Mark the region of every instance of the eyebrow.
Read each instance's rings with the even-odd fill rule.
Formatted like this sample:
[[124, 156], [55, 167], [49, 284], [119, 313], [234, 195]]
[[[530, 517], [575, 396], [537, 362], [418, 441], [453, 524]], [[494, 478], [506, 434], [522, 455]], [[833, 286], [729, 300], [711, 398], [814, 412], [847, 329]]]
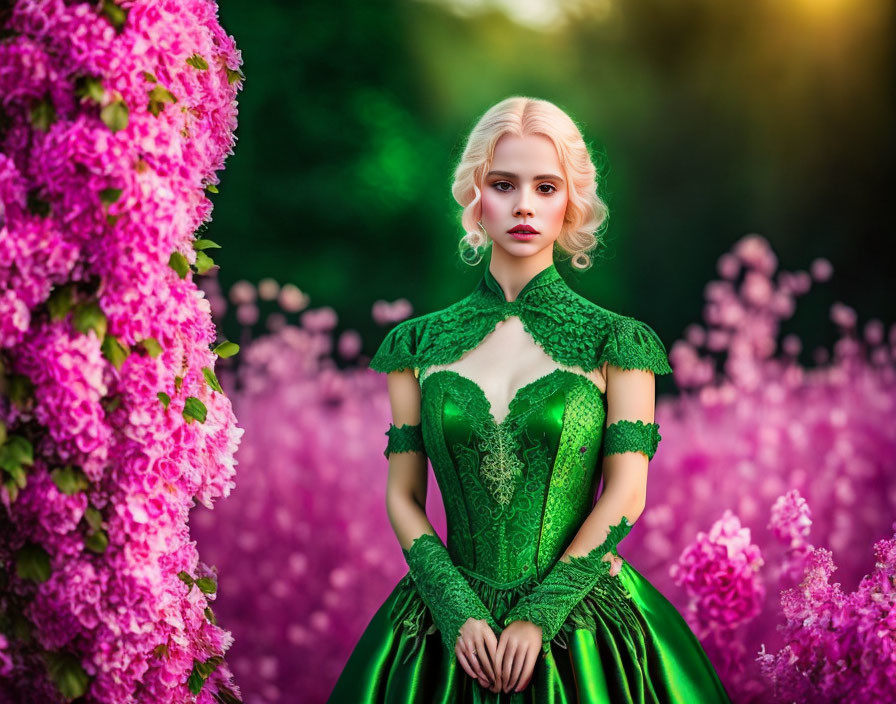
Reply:
[[[486, 176], [487, 178], [493, 176], [500, 176], [508, 178], [517, 178], [517, 174], [511, 172], [501, 171], [490, 171]], [[534, 177], [534, 180], [554, 180], [562, 182], [563, 180], [560, 176], [552, 174], [542, 174]]]

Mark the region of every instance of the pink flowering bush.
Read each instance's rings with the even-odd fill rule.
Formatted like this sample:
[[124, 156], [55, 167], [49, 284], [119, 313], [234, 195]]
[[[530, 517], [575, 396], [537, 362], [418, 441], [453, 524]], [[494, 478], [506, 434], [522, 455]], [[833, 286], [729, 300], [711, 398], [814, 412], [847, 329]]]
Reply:
[[[669, 347], [678, 389], [659, 398], [656, 415], [664, 439], [651, 463], [647, 508], [619, 552], [673, 602], [695, 630], [735, 702], [835, 702], [848, 685], [869, 695], [855, 701], [894, 701], [880, 683], [893, 680], [892, 548], [877, 549], [877, 563], [870, 547], [893, 533], [896, 491], [892, 478], [896, 453], [896, 426], [887, 420], [896, 412], [896, 330], [872, 319], [859, 332], [856, 313], [839, 303], [830, 312], [840, 334], [833, 350], [811, 349], [812, 366], [800, 362], [801, 340], [781, 329], [796, 312], [795, 300], [832, 276], [831, 264], [819, 258], [805, 271], [781, 271], [766, 240], [749, 235], [719, 259], [719, 280], [708, 283], [703, 322], [689, 326]], [[241, 281], [227, 293], [238, 321], [247, 327], [239, 374], [221, 374], [247, 432], [238, 454], [243, 468], [239, 488], [214, 514], [198, 506], [192, 523], [201, 548], [221, 569], [221, 597], [216, 608], [237, 637], [229, 659], [252, 704], [288, 701], [295, 690], [304, 692], [308, 702], [324, 702], [359, 635], [407, 568], [383, 507], [388, 464], [382, 453], [390, 410], [385, 381], [366, 367], [355, 331], [333, 335], [337, 317], [329, 307], [311, 309], [306, 295], [294, 287], [266, 280], [255, 286]], [[836, 556], [844, 595], [839, 602], [809, 538]], [[408, 301], [374, 303], [373, 315], [384, 327], [413, 314]], [[437, 483], [430, 475], [426, 513], [443, 536], [445, 525]], [[215, 317], [225, 315], [228, 305], [212, 277], [203, 280]], [[250, 326], [264, 322], [268, 332], [251, 341]], [[825, 631], [828, 617], [838, 630]]]
[[209, 508], [234, 487], [234, 457], [242, 432], [214, 371], [216, 358], [230, 356], [238, 347], [226, 341], [212, 349], [216, 334], [209, 304], [193, 279], [214, 265], [207, 251], [218, 245], [195, 235], [210, 216], [217, 175], [234, 144], [241, 55], [218, 21], [216, 4], [207, 0], [139, 0], [76, 4], [59, 0], [21, 0], [10, 7], [0, 44], [0, 384], [0, 701], [173, 702], [236, 702], [241, 698], [224, 657], [233, 637], [217, 624], [210, 605], [217, 595], [217, 572], [201, 561], [188, 529], [189, 510], [197, 501]]

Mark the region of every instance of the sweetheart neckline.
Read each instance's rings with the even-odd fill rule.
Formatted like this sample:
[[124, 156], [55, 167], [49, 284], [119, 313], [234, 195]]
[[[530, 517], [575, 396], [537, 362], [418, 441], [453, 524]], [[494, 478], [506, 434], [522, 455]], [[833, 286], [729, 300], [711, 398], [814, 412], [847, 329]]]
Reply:
[[452, 369], [440, 369], [427, 374], [421, 383], [421, 388], [433, 377], [438, 374], [447, 373], [464, 380], [475, 388], [486, 407], [486, 412], [490, 421], [497, 427], [504, 425], [513, 415], [514, 408], [520, 400], [524, 391], [533, 388], [558, 374], [566, 374], [583, 379], [602, 399], [606, 397], [606, 392], [600, 389], [594, 381], [582, 374], [558, 367], [518, 388], [508, 404], [506, 413], [500, 422], [495, 419], [493, 406], [491, 402], [477, 382], [470, 378]]

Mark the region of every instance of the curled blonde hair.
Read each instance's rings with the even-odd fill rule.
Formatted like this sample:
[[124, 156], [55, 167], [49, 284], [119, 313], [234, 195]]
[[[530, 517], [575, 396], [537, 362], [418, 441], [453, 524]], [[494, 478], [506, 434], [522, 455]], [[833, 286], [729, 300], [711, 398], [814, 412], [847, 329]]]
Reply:
[[481, 213], [481, 188], [492, 162], [497, 141], [506, 134], [520, 136], [541, 135], [550, 139], [556, 148], [568, 189], [568, 203], [563, 225], [556, 245], [569, 255], [573, 266], [581, 270], [589, 269], [593, 261], [589, 253], [601, 243], [600, 233], [608, 221], [608, 208], [597, 192], [597, 173], [590, 150], [578, 127], [569, 115], [556, 105], [546, 100], [519, 96], [503, 99], [484, 113], [471, 131], [454, 174], [452, 193], [456, 201], [463, 207], [461, 222], [466, 233], [459, 243], [461, 258], [470, 265], [478, 263], [490, 240], [479, 224]]

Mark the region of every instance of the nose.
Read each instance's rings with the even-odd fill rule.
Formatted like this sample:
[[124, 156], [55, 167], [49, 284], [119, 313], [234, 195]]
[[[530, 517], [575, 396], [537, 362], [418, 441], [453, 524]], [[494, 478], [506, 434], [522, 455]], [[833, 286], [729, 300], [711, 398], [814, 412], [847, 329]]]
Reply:
[[525, 189], [519, 189], [519, 198], [514, 209], [514, 217], [534, 217], [535, 212], [531, 202], [531, 197]]

